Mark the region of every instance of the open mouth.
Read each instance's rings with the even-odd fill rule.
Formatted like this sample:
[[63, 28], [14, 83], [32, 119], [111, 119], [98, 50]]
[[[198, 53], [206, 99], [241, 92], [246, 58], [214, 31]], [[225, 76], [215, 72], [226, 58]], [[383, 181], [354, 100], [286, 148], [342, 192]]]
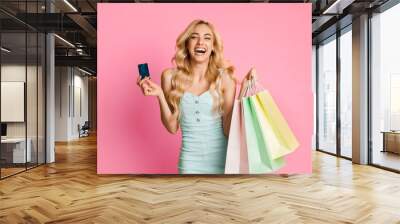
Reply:
[[197, 55], [201, 56], [205, 54], [207, 50], [204, 48], [198, 47], [194, 49], [195, 55]]

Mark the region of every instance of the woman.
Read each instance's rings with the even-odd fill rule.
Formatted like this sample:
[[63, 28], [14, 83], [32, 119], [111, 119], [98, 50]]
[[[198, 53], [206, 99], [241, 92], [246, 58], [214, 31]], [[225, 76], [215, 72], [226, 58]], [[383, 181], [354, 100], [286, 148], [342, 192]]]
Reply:
[[[162, 123], [169, 132], [175, 134], [180, 127], [182, 131], [182, 143], [178, 167], [180, 173], [220, 174], [224, 173], [227, 144], [227, 137], [229, 133], [231, 116], [236, 92], [236, 84], [233, 74], [233, 67], [228, 65], [223, 57], [223, 46], [219, 35], [211, 23], [201, 20], [195, 20], [178, 36], [176, 44], [176, 51], [173, 61], [177, 67], [164, 70], [161, 76], [161, 87], [149, 79], [138, 80], [138, 84], [141, 88], [144, 95], [157, 96], [160, 107]], [[253, 68], [246, 77], [245, 80], [251, 79], [254, 73]]]

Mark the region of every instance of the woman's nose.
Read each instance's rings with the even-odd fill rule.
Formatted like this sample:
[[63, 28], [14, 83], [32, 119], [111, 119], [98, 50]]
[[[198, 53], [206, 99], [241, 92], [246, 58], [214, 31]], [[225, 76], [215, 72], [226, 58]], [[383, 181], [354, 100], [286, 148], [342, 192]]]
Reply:
[[199, 38], [198, 41], [199, 44], [202, 44], [204, 42], [203, 38]]

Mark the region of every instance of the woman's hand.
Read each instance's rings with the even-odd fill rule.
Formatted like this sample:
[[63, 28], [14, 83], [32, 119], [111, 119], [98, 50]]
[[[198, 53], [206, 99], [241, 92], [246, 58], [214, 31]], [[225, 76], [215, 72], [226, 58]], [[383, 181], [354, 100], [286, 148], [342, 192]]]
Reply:
[[240, 92], [239, 94], [239, 98], [240, 98], [244, 95], [244, 91], [249, 85], [251, 80], [257, 80], [257, 76], [256, 71], [254, 67], [252, 67], [244, 78], [241, 84]]
[[254, 67], [252, 67], [249, 71], [245, 77], [246, 78], [242, 81], [249, 80], [253, 80], [251, 79], [257, 80], [257, 76], [256, 71]]
[[152, 81], [147, 77], [143, 79], [142, 80], [139, 76], [137, 82], [137, 83], [140, 88], [145, 96], [155, 96], [160, 97], [163, 93], [163, 91], [161, 87]]

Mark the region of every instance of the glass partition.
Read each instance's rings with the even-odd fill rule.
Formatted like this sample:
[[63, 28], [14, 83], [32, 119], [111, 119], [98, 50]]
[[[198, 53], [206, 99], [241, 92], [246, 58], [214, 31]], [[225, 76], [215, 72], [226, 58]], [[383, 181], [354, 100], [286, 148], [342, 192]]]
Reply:
[[26, 45], [26, 32], [17, 32], [3, 33], [1, 34], [1, 82], [1, 104], [0, 108], [1, 112], [2, 137], [1, 142], [1, 175], [4, 177], [20, 172], [26, 169], [26, 162], [31, 162], [31, 151], [26, 151], [26, 108], [25, 104], [26, 96], [26, 79], [27, 69], [26, 62], [27, 58]]
[[13, 10], [13, 13], [6, 13], [0, 10], [0, 44], [1, 48], [0, 67], [1, 94], [0, 105], [1, 136], [0, 153], [0, 177], [1, 179], [39, 165], [45, 163], [45, 63], [46, 56], [45, 47], [46, 43], [45, 34], [33, 27], [17, 19], [17, 17], [24, 16], [26, 12], [31, 13], [41, 13], [45, 12], [45, 1], [0, 1], [0, 7], [9, 10]]

